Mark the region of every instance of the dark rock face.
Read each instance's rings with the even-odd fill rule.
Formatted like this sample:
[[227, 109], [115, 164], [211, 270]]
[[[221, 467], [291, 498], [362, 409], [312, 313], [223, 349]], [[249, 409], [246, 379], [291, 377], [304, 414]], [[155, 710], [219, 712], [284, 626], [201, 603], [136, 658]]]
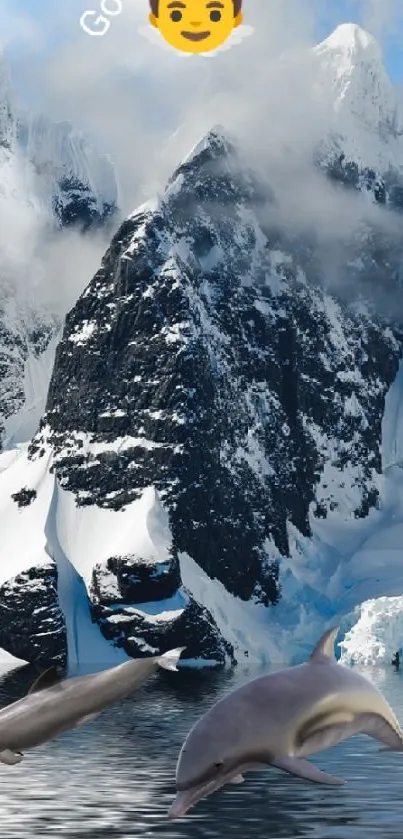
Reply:
[[20, 508], [28, 506], [37, 496], [36, 490], [30, 489], [24, 486], [21, 490], [11, 496], [15, 501]]
[[99, 624], [104, 637], [124, 649], [127, 654], [136, 658], [150, 656], [183, 646], [187, 649], [182, 659], [201, 659], [213, 666], [222, 666], [229, 662], [235, 663], [231, 646], [222, 638], [209, 611], [190, 598], [182, 613], [156, 621], [153, 614], [148, 616], [134, 605], [112, 609], [97, 604], [93, 605], [93, 615]]
[[6, 319], [2, 317], [0, 311], [0, 386], [1, 404], [0, 427], [0, 451], [1, 449], [1, 439], [4, 429], [4, 421], [23, 404], [24, 396], [23, 383], [24, 351], [23, 340], [11, 330]]
[[94, 600], [108, 606], [120, 603], [134, 603], [155, 602], [173, 597], [181, 583], [179, 563], [174, 561], [164, 563], [152, 564], [134, 556], [127, 556], [123, 557], [110, 557], [105, 563], [94, 565], [92, 581], [92, 592]]
[[392, 209], [399, 212], [403, 211], [403, 178], [397, 169], [390, 167], [388, 171], [381, 175], [369, 167], [360, 168], [355, 161], [349, 160], [343, 152], [335, 157], [330, 161], [319, 152], [315, 157], [315, 163], [320, 166], [331, 180], [358, 191], [371, 193], [376, 203], [382, 205], [387, 205]]
[[111, 557], [107, 562], [94, 567], [90, 593], [92, 601], [92, 616], [98, 623], [105, 638], [124, 648], [128, 655], [136, 657], [151, 655], [186, 645], [186, 659], [200, 658], [222, 665], [233, 658], [233, 650], [222, 638], [209, 611], [198, 604], [181, 588], [180, 570], [178, 560], [151, 564], [136, 557]]
[[[401, 331], [394, 322], [378, 315], [371, 294], [380, 270], [384, 284], [397, 289], [394, 256], [384, 265], [370, 233], [361, 248], [374, 271], [369, 282], [367, 273], [344, 266], [347, 275], [357, 280], [356, 291], [339, 299], [330, 292], [311, 241], [304, 248], [265, 225], [265, 208], [273, 199], [254, 175], [241, 166], [235, 147], [217, 132], [212, 132], [202, 149], [176, 171], [160, 204], [127, 219], [114, 237], [100, 269], [67, 318], [63, 338], [59, 346], [44, 419], [29, 451], [33, 458], [49, 443], [55, 452], [54, 469], [62, 486], [76, 494], [78, 504], [122, 510], [152, 484], [169, 513], [173, 539], [173, 565], [165, 581], [168, 589], [181, 552], [187, 552], [209, 576], [222, 582], [228, 591], [240, 598], [274, 605], [281, 595], [278, 579], [279, 562], [289, 553], [289, 527], [294, 526], [303, 536], [310, 536], [309, 512], [322, 518], [341, 504], [347, 516], [363, 517], [377, 502], [376, 476], [381, 470], [380, 439], [385, 395], [396, 374], [401, 353]], [[162, 628], [142, 614], [133, 613], [119, 600], [150, 601], [155, 597], [151, 573], [129, 555], [110, 559], [107, 571], [115, 575], [119, 594], [114, 604], [102, 598], [102, 569], [95, 568], [93, 583], [94, 612], [104, 631], [130, 650], [140, 636], [152, 647], [164, 647], [169, 632], [177, 639], [177, 626]], [[198, 650], [201, 613], [195, 603], [177, 620], [185, 622], [192, 649]], [[359, 305], [361, 289], [367, 289], [367, 305]]]
[[58, 604], [57, 585], [57, 572], [55, 564], [50, 561], [47, 565], [31, 568], [0, 586], [0, 644], [6, 651], [20, 659], [46, 667], [54, 663], [65, 664], [67, 647], [65, 621]]
[[63, 228], [73, 226], [79, 227], [84, 232], [97, 227], [111, 224], [118, 211], [116, 205], [104, 202], [101, 209], [98, 204], [88, 185], [84, 184], [75, 178], [65, 178], [60, 181], [58, 194], [53, 200], [53, 212]]

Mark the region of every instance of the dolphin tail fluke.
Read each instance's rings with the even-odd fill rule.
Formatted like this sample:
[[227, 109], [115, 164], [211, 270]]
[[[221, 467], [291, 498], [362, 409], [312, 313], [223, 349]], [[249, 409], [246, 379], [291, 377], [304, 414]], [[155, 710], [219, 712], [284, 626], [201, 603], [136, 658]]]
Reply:
[[359, 731], [381, 742], [386, 748], [381, 749], [381, 751], [403, 751], [403, 733], [398, 722], [391, 713], [390, 721], [376, 714], [363, 714], [358, 718], [361, 724]]
[[158, 665], [163, 669], [173, 671], [177, 671], [177, 664], [183, 651], [187, 648], [182, 647], [171, 650], [167, 652], [157, 659]]
[[301, 758], [282, 756], [270, 761], [273, 766], [298, 777], [315, 783], [327, 785], [338, 786], [345, 784], [345, 781], [324, 772], [314, 765]]

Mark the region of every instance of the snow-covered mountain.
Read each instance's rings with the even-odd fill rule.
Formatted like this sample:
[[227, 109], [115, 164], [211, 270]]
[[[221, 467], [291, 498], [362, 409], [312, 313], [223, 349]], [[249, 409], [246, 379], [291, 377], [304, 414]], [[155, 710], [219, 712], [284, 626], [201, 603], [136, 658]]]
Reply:
[[[107, 158], [97, 154], [88, 142], [67, 123], [53, 124], [45, 117], [19, 113], [4, 56], [0, 55], [0, 448], [12, 440], [28, 439], [35, 430], [44, 405], [53, 359], [46, 348], [55, 349], [51, 338], [60, 327], [56, 317], [41, 302], [41, 260], [39, 251], [53, 231], [75, 226], [79, 230], [106, 224], [117, 208], [117, 187], [113, 167]], [[27, 410], [27, 426], [21, 415], [21, 410]]]
[[[44, 117], [20, 114], [15, 100], [6, 62], [1, 54], [0, 59], [0, 432], [1, 472], [15, 456], [15, 447], [27, 442], [35, 432], [45, 407], [47, 392], [61, 327], [60, 312], [54, 313], [44, 304], [41, 283], [44, 271], [40, 251], [57, 230], [60, 237], [67, 227], [83, 231], [106, 224], [116, 211], [117, 189], [113, 168], [107, 159], [97, 154], [86, 140], [67, 123], [54, 125]], [[7, 558], [0, 598], [0, 643], [7, 648], [11, 646], [15, 655], [46, 662], [53, 657], [63, 660], [66, 638], [64, 617], [59, 605], [55, 572], [51, 559], [38, 568], [37, 564], [28, 562], [16, 577], [13, 573], [13, 552]], [[4, 527], [0, 536], [5, 548], [7, 542]], [[26, 636], [19, 633], [22, 619]], [[30, 536], [24, 530], [26, 542]]]
[[58, 219], [61, 225], [77, 223], [85, 229], [104, 221], [114, 212], [118, 203], [117, 187], [114, 170], [107, 157], [99, 155], [80, 132], [75, 131], [70, 123], [66, 122], [53, 123], [43, 115], [25, 114], [19, 116], [17, 130], [18, 145], [26, 159], [32, 164], [38, 177], [38, 188], [43, 202]]
[[[375, 39], [356, 24], [344, 24], [337, 27], [335, 31], [312, 51], [313, 61], [318, 65], [317, 78], [318, 87], [324, 89], [337, 118], [339, 131], [344, 121], [346, 128], [352, 120], [358, 121], [373, 134], [371, 146], [377, 145], [376, 131], [387, 145], [394, 137], [403, 135], [403, 113], [396, 99], [396, 92], [383, 65], [381, 50]], [[385, 159], [386, 165], [390, 163], [389, 157]], [[366, 158], [366, 165], [372, 162]]]
[[315, 93], [324, 105], [329, 117], [329, 135], [321, 139], [329, 153], [341, 152], [361, 169], [371, 169], [385, 176], [390, 169], [401, 174], [403, 165], [403, 108], [384, 66], [379, 45], [371, 35], [355, 24], [342, 24], [331, 35], [312, 50], [311, 57], [312, 75]]
[[[400, 114], [375, 41], [355, 25], [342, 26], [305, 58], [317, 68], [314, 77], [318, 96], [327, 98], [328, 127], [312, 146], [312, 177], [322, 182], [331, 200], [363, 221], [344, 228], [337, 243], [337, 284], [334, 279], [335, 254], [324, 253], [315, 231], [284, 225], [270, 171], [255, 172], [225, 129], [212, 129], [175, 171], [162, 197], [134, 211], [114, 236], [100, 268], [67, 317], [57, 352], [44, 415], [28, 450], [6, 453], [0, 461], [1, 603], [12, 596], [9, 579], [29, 574], [57, 593], [58, 612], [51, 615], [40, 586], [17, 585], [20, 621], [3, 625], [2, 644], [11, 653], [33, 661], [47, 614], [53, 656], [63, 657], [67, 641], [70, 662], [115, 660], [186, 643], [188, 661], [207, 662], [296, 660], [309, 649], [326, 622], [342, 621], [347, 655], [362, 602], [403, 592], [399, 558], [403, 517], [401, 423], [401, 368], [403, 329], [401, 274], [403, 242], [398, 214], [403, 162]], [[22, 619], [27, 609], [33, 617], [27, 630]]]

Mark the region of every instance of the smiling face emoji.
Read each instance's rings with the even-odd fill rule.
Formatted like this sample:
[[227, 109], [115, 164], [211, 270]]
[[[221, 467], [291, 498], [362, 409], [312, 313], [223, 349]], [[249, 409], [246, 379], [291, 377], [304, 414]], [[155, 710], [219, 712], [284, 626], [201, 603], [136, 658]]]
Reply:
[[228, 39], [234, 28], [242, 23], [242, 15], [241, 10], [242, 0], [150, 0], [151, 11], [150, 18], [150, 23], [157, 28], [162, 36], [168, 43], [179, 51], [191, 53], [204, 53], [217, 49]]

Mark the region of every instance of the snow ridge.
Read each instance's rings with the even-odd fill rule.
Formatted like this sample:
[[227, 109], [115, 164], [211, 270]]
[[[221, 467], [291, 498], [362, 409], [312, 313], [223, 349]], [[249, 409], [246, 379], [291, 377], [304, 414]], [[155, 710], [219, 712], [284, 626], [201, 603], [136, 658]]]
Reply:
[[327, 38], [311, 50], [316, 92], [329, 111], [330, 121], [328, 142], [345, 154], [347, 158], [359, 165], [369, 166], [384, 175], [391, 167], [401, 168], [403, 164], [403, 109], [397, 98], [396, 92], [384, 66], [380, 47], [370, 34], [355, 24], [342, 24]]

